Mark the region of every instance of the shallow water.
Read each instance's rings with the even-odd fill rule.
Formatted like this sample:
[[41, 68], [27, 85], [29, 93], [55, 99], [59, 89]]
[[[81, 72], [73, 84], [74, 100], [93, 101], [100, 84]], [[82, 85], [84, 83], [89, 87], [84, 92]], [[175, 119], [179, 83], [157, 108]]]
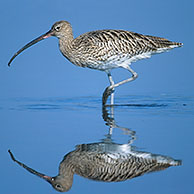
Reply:
[[[101, 99], [93, 96], [66, 98], [61, 97], [51, 98], [27, 98], [1, 99], [0, 103], [1, 129], [1, 138], [2, 166], [4, 166], [2, 173], [4, 178], [0, 190], [1, 193], [58, 193], [49, 184], [26, 171], [13, 162], [11, 160], [7, 150], [11, 149], [17, 159], [21, 161], [40, 172], [50, 176], [54, 176], [58, 174], [58, 167], [63, 158], [63, 156], [74, 149], [76, 145], [82, 144], [95, 143], [104, 139], [112, 133], [112, 141], [120, 144], [124, 144], [132, 141], [134, 147], [138, 150], [171, 157], [175, 159], [179, 159], [183, 162], [181, 166], [174, 166], [165, 170], [144, 175], [127, 181], [116, 183], [109, 183], [92, 181], [79, 176], [75, 175], [73, 185], [69, 193], [108, 193], [121, 194], [130, 193], [137, 194], [184, 193], [194, 193], [192, 185], [192, 179], [194, 156], [192, 153], [194, 133], [193, 131], [194, 121], [194, 96], [170, 95], [157, 95], [143, 96], [145, 95], [122, 96], [116, 98], [116, 104], [113, 108], [107, 107], [106, 112], [102, 112]], [[110, 130], [110, 122], [114, 123], [113, 128], [115, 128]]]

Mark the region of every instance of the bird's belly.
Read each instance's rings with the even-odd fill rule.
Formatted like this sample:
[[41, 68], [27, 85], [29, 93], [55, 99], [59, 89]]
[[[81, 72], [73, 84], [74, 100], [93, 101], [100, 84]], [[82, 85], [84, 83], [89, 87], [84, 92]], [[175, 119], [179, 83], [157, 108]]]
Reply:
[[115, 55], [107, 58], [103, 60], [88, 60], [86, 65], [85, 66], [92, 69], [95, 69], [103, 71], [110, 70], [115, 68], [122, 67], [124, 68], [129, 65], [133, 62], [137, 61], [138, 60], [151, 57], [152, 52], [145, 52], [147, 53], [143, 53], [135, 55], [132, 56], [128, 54], [122, 55]]
[[115, 55], [117, 56], [112, 56], [103, 60], [104, 59], [100, 60], [87, 61], [86, 67], [93, 69], [95, 69], [99, 70], [104, 71], [116, 68], [124, 66], [123, 65], [123, 63], [127, 63], [125, 64], [130, 65], [130, 59], [129, 61], [130, 57], [129, 56], [125, 56]]

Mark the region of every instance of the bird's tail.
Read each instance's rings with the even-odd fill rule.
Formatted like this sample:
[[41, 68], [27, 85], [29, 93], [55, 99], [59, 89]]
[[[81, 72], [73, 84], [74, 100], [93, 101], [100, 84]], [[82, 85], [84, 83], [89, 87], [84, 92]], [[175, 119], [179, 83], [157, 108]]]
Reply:
[[183, 43], [170, 41], [167, 39], [159, 37], [152, 36], [146, 35], [147, 38], [153, 42], [151, 43], [154, 43], [157, 49], [158, 47], [158, 50], [167, 49], [171, 49], [176, 47], [180, 47], [183, 46]]
[[178, 166], [182, 165], [182, 160], [172, 160], [170, 163], [171, 166]]

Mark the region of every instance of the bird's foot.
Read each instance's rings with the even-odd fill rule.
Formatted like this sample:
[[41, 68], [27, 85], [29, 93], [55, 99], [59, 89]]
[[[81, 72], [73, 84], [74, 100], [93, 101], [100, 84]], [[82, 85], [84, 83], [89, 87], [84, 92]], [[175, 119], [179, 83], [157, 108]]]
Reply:
[[109, 96], [114, 92], [114, 88], [110, 86], [106, 88], [103, 94], [102, 101], [103, 107], [105, 105]]

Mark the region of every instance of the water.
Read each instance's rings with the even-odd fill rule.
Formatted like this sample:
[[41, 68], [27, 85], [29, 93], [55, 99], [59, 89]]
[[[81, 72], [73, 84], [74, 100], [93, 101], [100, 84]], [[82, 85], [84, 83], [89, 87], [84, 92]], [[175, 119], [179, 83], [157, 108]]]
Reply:
[[[137, 194], [184, 193], [193, 194], [194, 190], [192, 186], [193, 179], [192, 175], [194, 171], [193, 167], [194, 155], [192, 154], [194, 133], [193, 134], [194, 118], [194, 97], [190, 96], [176, 95], [166, 95], [154, 95], [146, 96], [142, 95], [126, 96], [121, 96], [116, 98], [116, 105], [114, 108], [114, 116], [111, 116], [111, 108], [107, 106], [107, 111], [103, 115], [101, 104], [101, 99], [94, 96], [66, 98], [61, 97], [51, 98], [25, 98], [1, 99], [0, 103], [1, 131], [1, 164], [3, 167], [1, 171], [3, 177], [1, 184], [0, 193], [26, 193], [30, 194], [47, 193], [58, 193], [49, 184], [26, 171], [11, 160], [7, 150], [11, 149], [17, 159], [23, 162], [38, 171], [50, 176], [54, 176], [58, 174], [58, 167], [64, 156], [66, 154], [75, 149], [75, 145], [84, 144], [95, 143], [107, 138], [107, 134], [112, 133], [112, 141], [120, 144], [124, 144], [132, 141], [134, 147], [138, 150], [171, 157], [175, 159], [181, 159], [183, 163], [179, 166], [171, 167], [165, 170], [144, 175], [127, 181], [116, 183], [109, 183], [92, 181], [76, 175], [74, 177], [73, 185], [69, 193], [106, 193], [121, 194], [130, 193]], [[110, 131], [110, 122], [114, 123], [114, 129]]]

